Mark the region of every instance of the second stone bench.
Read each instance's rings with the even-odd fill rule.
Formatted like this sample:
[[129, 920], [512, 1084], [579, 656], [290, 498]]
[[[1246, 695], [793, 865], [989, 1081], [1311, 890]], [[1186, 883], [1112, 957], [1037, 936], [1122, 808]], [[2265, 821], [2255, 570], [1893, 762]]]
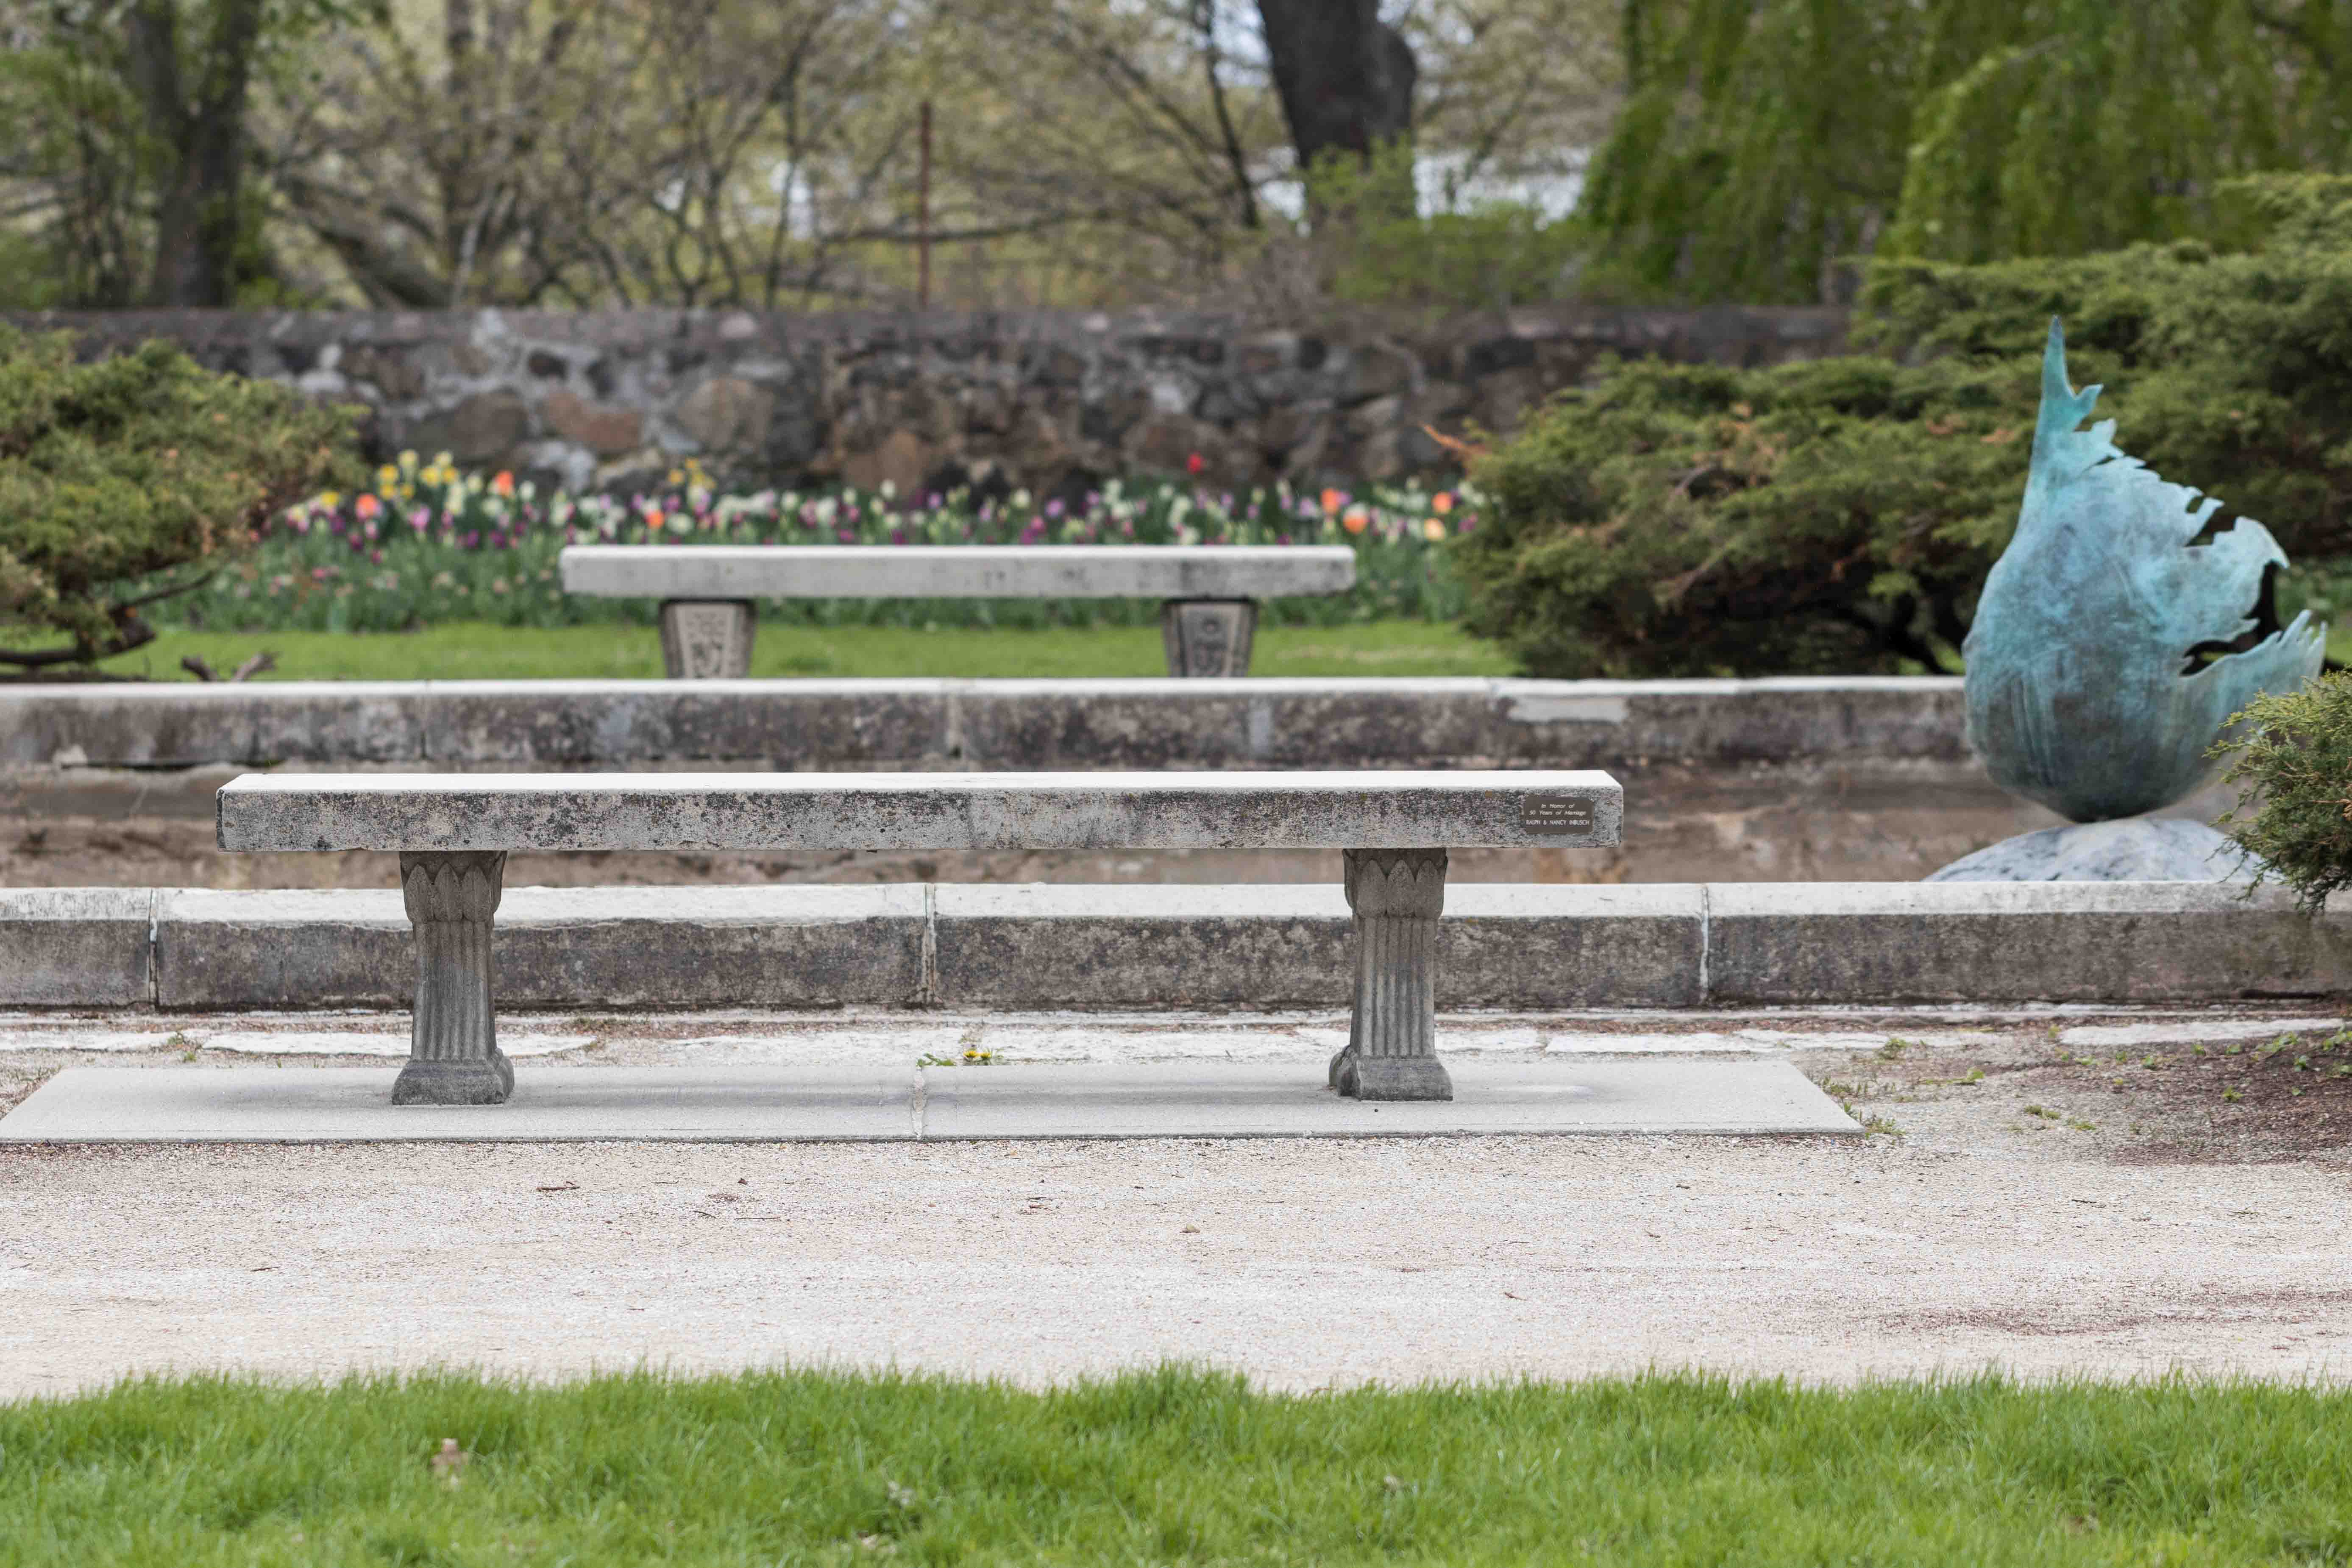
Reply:
[[1223, 677], [1247, 674], [1259, 599], [1345, 594], [1355, 584], [1356, 553], [1348, 546], [954, 545], [943, 546], [739, 545], [570, 545], [559, 557], [563, 591], [589, 596], [657, 599], [666, 668], [671, 679], [740, 679], [749, 673], [759, 599], [867, 598], [1150, 598], [1162, 600], [1163, 640], [1171, 676]]
[[394, 1089], [394, 1103], [502, 1103], [513, 1090], [513, 1071], [496, 1045], [492, 930], [509, 851], [841, 849], [919, 850], [1196, 848], [1340, 848], [1355, 933], [1350, 1042], [1329, 1064], [1332, 1088], [1360, 1100], [1450, 1100], [1452, 1082], [1435, 1053], [1434, 927], [1442, 912], [1449, 847], [1601, 847], [1621, 841], [1622, 791], [1598, 772], [1449, 772], [900, 774], [245, 774], [217, 794], [217, 839], [224, 851], [395, 850], [418, 963], [410, 1060]]

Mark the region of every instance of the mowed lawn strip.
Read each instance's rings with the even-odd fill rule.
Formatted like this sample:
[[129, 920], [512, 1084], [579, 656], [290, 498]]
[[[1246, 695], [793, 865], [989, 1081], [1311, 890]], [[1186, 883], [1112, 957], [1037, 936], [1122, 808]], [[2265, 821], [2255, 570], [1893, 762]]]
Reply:
[[[0, 1564], [569, 1563], [1588, 1563], [1619, 1564], [2304, 1564], [2352, 1560], [2352, 1394], [2332, 1389], [2215, 1383], [2023, 1385], [1991, 1378], [1828, 1390], [1675, 1376], [1569, 1384], [1267, 1395], [1225, 1375], [1170, 1368], [1043, 1394], [946, 1379], [787, 1373], [684, 1381], [640, 1373], [533, 1389], [446, 1374], [289, 1388], [225, 1380], [143, 1381], [79, 1399], [0, 1405]], [[446, 1437], [468, 1457], [446, 1479], [430, 1459]]]
[[[166, 632], [143, 647], [106, 661], [101, 668], [117, 678], [193, 680], [180, 661], [194, 654], [224, 676], [265, 649], [277, 662], [260, 679], [652, 679], [664, 674], [657, 632], [652, 627], [615, 624], [546, 629], [504, 627], [486, 623], [448, 623], [405, 634]], [[759, 677], [1139, 677], [1166, 675], [1161, 635], [1157, 626], [1045, 629], [761, 626], [754, 644], [753, 674]], [[1494, 645], [1470, 637], [1454, 624], [1400, 620], [1331, 626], [1260, 626], [1255, 637], [1252, 672], [1263, 676], [1488, 676], [1512, 673], [1511, 660]]]

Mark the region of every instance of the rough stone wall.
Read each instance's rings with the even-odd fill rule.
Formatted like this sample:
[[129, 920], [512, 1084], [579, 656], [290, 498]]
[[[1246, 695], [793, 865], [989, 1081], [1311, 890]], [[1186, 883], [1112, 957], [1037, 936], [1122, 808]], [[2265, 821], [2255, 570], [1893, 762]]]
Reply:
[[289, 382], [311, 395], [365, 404], [370, 456], [449, 450], [466, 468], [503, 469], [573, 489], [625, 489], [655, 479], [689, 455], [730, 485], [893, 482], [902, 494], [959, 484], [1071, 495], [1116, 474], [1181, 473], [1198, 453], [1208, 482], [1238, 487], [1285, 477], [1300, 485], [1396, 479], [1446, 465], [1423, 428], [1509, 430], [1546, 395], [1585, 380], [1607, 353], [1752, 366], [1842, 353], [1847, 315], [1827, 309], [1733, 309], [1685, 312], [1562, 309], [1489, 316], [1407, 336], [1360, 329], [1268, 331], [1209, 315], [795, 315], [730, 310], [240, 312], [191, 310], [17, 314], [0, 318], [28, 330], [74, 329], [85, 356], [105, 355], [157, 335], [177, 341], [211, 368]]

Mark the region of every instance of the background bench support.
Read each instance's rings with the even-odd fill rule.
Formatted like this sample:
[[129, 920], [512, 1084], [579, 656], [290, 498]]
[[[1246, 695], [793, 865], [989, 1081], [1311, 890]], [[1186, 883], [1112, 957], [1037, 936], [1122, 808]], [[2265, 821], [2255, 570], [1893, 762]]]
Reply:
[[672, 679], [748, 679], [756, 625], [755, 605], [748, 600], [663, 600], [657, 616], [667, 675]]
[[411, 1058], [394, 1083], [394, 1104], [470, 1105], [504, 1103], [513, 1089], [513, 1068], [496, 1046], [493, 994], [492, 925], [501, 896], [505, 851], [401, 853], [400, 861], [405, 908], [415, 931], [418, 972], [413, 1022]]
[[1330, 1082], [1341, 1094], [1370, 1100], [1451, 1100], [1451, 1079], [1434, 1051], [1434, 939], [1444, 900], [1448, 852], [1438, 848], [1345, 850], [1344, 886], [1355, 924], [1356, 963], [1349, 1044], [1330, 1063]]
[[1170, 676], [1210, 678], [1246, 675], [1249, 667], [1257, 608], [1255, 601], [1244, 599], [1173, 600], [1162, 602], [1163, 638]]

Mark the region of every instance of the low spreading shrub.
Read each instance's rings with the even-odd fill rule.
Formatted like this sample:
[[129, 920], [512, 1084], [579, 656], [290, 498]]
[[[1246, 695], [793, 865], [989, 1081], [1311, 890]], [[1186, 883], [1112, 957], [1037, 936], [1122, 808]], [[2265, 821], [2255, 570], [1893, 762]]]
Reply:
[[358, 468], [351, 411], [307, 405], [287, 388], [205, 372], [174, 346], [151, 342], [132, 353], [77, 364], [68, 334], [28, 335], [0, 325], [0, 664], [26, 668], [80, 663], [142, 644], [154, 635], [142, 611], [199, 585], [287, 503]]
[[[953, 494], [900, 498], [885, 489], [720, 495], [691, 463], [656, 492], [629, 499], [540, 494], [507, 475], [462, 476], [444, 458], [423, 463], [407, 453], [359, 494], [321, 493], [274, 518], [255, 551], [167, 610], [177, 625], [216, 630], [395, 631], [460, 619], [528, 627], [653, 619], [655, 602], [565, 596], [556, 562], [566, 543], [773, 544], [1091, 543], [1353, 544], [1359, 559], [1357, 587], [1344, 597], [1273, 600], [1265, 610], [1273, 624], [1327, 624], [1389, 618], [1454, 619], [1462, 594], [1446, 569], [1443, 542], [1478, 525], [1475, 499], [1405, 488], [1360, 497], [1335, 489], [1300, 495], [1281, 485], [1236, 496], [1170, 483], [1130, 488], [1114, 480], [1076, 510], [1016, 492], [1002, 502]], [[794, 600], [762, 606], [769, 618], [825, 625], [954, 626], [1127, 625], [1157, 620], [1157, 605], [1120, 600]]]
[[2032, 405], [2015, 382], [2039, 376], [2033, 365], [1896, 364], [1885, 359], [1849, 358], [1753, 371], [1633, 363], [1557, 401], [1473, 471], [1489, 504], [1486, 525], [1455, 546], [1455, 563], [1469, 595], [1469, 629], [1502, 639], [1530, 672], [1556, 677], [1662, 677], [1807, 670], [1864, 672], [1951, 664], [1979, 585], [2010, 527], [2032, 442]]
[[2122, 447], [2168, 478], [2218, 495], [2226, 511], [2262, 520], [2293, 557], [2312, 561], [2352, 554], [2352, 178], [2275, 175], [2236, 184], [2232, 199], [2262, 216], [2260, 247], [2233, 255], [2186, 241], [2078, 258], [1968, 266], [1901, 261], [1874, 265], [1854, 336], [1873, 355], [1758, 371], [1622, 364], [1554, 401], [1474, 473], [1494, 498], [1488, 526], [1459, 551], [1473, 628], [1505, 637], [1532, 673], [1617, 676], [1954, 668], [1982, 575], [2007, 542], [2025, 479], [2039, 392], [2037, 366], [2051, 317], [2063, 318], [2074, 378], [2106, 386], [2098, 415], [2117, 420]]

